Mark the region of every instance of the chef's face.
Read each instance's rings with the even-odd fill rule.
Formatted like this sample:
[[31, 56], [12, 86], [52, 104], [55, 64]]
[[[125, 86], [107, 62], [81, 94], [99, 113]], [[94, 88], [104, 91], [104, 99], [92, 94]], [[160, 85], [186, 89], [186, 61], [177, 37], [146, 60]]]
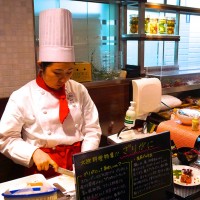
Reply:
[[71, 77], [73, 72], [74, 64], [75, 63], [64, 63], [58, 62], [60, 63], [52, 63], [43, 70], [42, 71], [42, 77], [48, 87], [49, 86], [51, 88], [56, 89], [56, 90], [62, 87]]

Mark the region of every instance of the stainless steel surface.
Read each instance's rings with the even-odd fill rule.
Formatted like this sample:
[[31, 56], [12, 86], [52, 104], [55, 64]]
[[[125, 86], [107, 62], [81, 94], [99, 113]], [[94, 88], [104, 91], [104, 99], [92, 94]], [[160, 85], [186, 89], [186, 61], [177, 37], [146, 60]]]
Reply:
[[61, 174], [67, 175], [73, 177], [74, 177], [74, 175], [73, 171], [72, 171], [59, 167], [57, 172]]

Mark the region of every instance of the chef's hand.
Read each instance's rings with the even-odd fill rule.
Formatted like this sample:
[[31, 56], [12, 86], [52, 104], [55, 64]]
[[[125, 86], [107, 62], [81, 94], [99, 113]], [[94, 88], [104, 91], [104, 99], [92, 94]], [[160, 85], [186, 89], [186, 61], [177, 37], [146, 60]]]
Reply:
[[37, 167], [37, 168], [39, 171], [44, 170], [46, 170], [47, 171], [51, 165], [54, 169], [56, 173], [58, 168], [58, 167], [57, 163], [53, 160], [51, 158], [48, 154], [43, 151], [39, 149], [36, 149], [33, 154], [32, 157], [34, 162]]

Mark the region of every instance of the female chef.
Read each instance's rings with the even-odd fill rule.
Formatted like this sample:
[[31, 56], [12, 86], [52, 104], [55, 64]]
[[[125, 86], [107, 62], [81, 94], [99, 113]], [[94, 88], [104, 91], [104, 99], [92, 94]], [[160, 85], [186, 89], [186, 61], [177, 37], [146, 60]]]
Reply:
[[13, 92], [10, 97], [0, 122], [0, 151], [15, 162], [27, 167], [25, 175], [37, 173], [42, 173], [46, 177], [51, 177], [56, 175], [58, 166], [72, 170], [72, 155], [78, 152], [82, 152], [97, 149], [99, 145], [101, 134], [101, 129], [99, 125], [98, 112], [85, 87], [81, 84], [70, 79], [73, 73], [74, 59], [74, 49], [72, 43], [72, 28], [71, 13], [65, 9], [50, 9], [40, 13], [39, 30], [40, 43], [39, 48], [39, 64], [40, 68], [39, 73], [36, 79], [31, 81], [19, 89]]

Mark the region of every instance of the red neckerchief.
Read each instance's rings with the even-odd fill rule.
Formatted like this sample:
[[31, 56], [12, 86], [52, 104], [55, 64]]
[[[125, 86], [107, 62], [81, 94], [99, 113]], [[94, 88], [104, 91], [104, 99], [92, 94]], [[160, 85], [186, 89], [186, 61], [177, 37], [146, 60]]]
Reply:
[[59, 103], [60, 105], [59, 110], [59, 114], [60, 122], [63, 123], [69, 112], [68, 103], [66, 97], [65, 89], [65, 85], [64, 85], [59, 89], [61, 90], [56, 90], [52, 89], [46, 85], [43, 79], [39, 74], [36, 79], [36, 82], [40, 87], [54, 95], [55, 97], [59, 99]]

